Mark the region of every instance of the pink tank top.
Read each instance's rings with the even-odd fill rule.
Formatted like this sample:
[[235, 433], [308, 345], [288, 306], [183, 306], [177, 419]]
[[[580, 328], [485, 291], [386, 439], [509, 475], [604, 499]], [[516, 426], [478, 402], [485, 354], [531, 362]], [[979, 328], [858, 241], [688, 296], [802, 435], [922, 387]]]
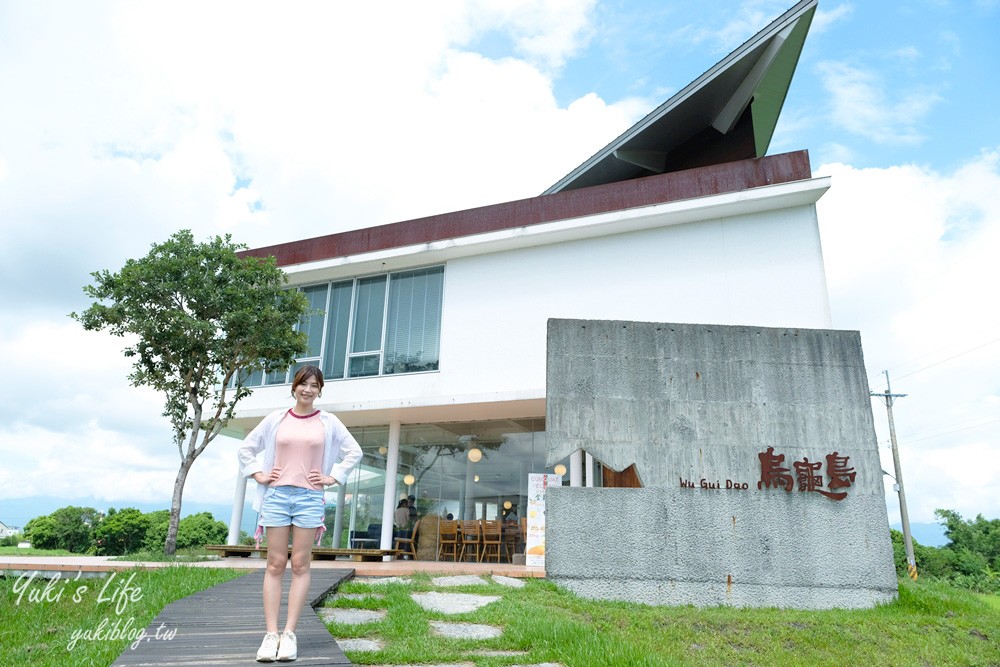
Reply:
[[312, 469], [320, 470], [321, 474], [327, 474], [322, 469], [325, 433], [319, 410], [306, 417], [297, 416], [290, 410], [280, 423], [276, 435], [276, 446], [275, 467], [283, 468], [281, 475], [271, 486], [291, 485], [321, 491], [324, 487], [310, 484], [307, 473]]

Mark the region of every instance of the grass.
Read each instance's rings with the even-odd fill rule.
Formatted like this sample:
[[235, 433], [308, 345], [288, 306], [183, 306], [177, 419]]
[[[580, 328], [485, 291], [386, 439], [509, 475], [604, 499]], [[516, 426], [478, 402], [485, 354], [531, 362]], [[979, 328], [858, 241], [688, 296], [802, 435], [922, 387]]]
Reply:
[[[242, 574], [236, 570], [177, 566], [146, 571], [132, 570], [96, 578], [76, 578], [76, 573], [59, 573], [59, 579], [46, 580], [29, 572], [19, 577], [0, 577], [0, 665], [30, 665], [34, 667], [64, 667], [68, 665], [110, 665], [136, 636], [168, 603]], [[103, 635], [111, 634], [115, 627], [124, 637], [114, 640], [91, 637], [103, 622]]]
[[71, 552], [59, 549], [55, 550], [47, 549], [25, 548], [21, 548], [14, 546], [8, 547], [0, 547], [0, 555], [36, 557], [39, 556], [80, 556], [86, 554], [75, 554]]
[[[387, 620], [358, 626], [330, 624], [331, 632], [338, 638], [361, 637], [385, 641], [385, 648], [377, 652], [348, 652], [348, 657], [357, 664], [473, 662], [479, 667], [555, 662], [569, 666], [718, 665], [1000, 665], [1000, 612], [995, 601], [938, 583], [901, 581], [898, 601], [867, 610], [800, 611], [796, 610], [674, 607], [652, 607], [624, 603], [583, 600], [544, 581], [529, 581], [524, 589], [513, 589], [495, 584], [454, 588], [447, 591], [499, 596], [503, 599], [469, 614], [449, 615], [425, 611], [410, 598], [411, 592], [437, 590], [426, 576], [413, 576], [411, 584], [366, 584], [358, 580], [342, 586], [342, 592], [381, 593], [385, 599], [332, 600], [330, 606], [388, 609]], [[482, 623], [503, 627], [501, 638], [482, 641], [448, 639], [430, 635], [430, 620]], [[527, 651], [527, 656], [489, 657], [469, 653], [481, 649]]]
[[[901, 580], [898, 601], [867, 610], [804, 611], [769, 609], [661, 607], [583, 600], [543, 580], [527, 580], [524, 589], [513, 589], [488, 581], [485, 585], [450, 588], [446, 591], [498, 596], [502, 599], [472, 613], [453, 615], [428, 612], [413, 601], [411, 592], [436, 590], [428, 576], [415, 575], [411, 584], [371, 584], [358, 579], [341, 586], [342, 592], [383, 594], [385, 599], [331, 600], [328, 606], [388, 609], [387, 620], [358, 626], [330, 624], [336, 638], [361, 637], [380, 639], [387, 644], [380, 652], [348, 652], [354, 664], [403, 664], [471, 662], [480, 667], [557, 662], [570, 667], [688, 665], [1000, 665], [1000, 597], [969, 593], [938, 582]], [[47, 588], [44, 579], [0, 578], [0, 665], [19, 664], [36, 666], [109, 665], [167, 603], [239, 575], [239, 571], [178, 566], [148, 571], [131, 570], [102, 578], [67, 578], [65, 572]], [[462, 640], [437, 637], [429, 632], [431, 620], [499, 625], [504, 634], [491, 640]], [[83, 634], [96, 629], [105, 618], [107, 632], [117, 623], [126, 636], [115, 641], [93, 639]], [[524, 651], [526, 656], [483, 656], [472, 652], [484, 649]], [[124, 588], [127, 595], [113, 595]]]
[[[194, 547], [183, 549], [178, 549], [175, 555], [167, 556], [162, 549], [156, 550], [144, 550], [110, 558], [110, 560], [117, 561], [146, 562], [195, 562], [213, 560], [218, 560], [219, 556], [202, 547]], [[32, 548], [24, 549], [15, 547], [0, 547], [0, 555], [19, 556], [86, 556], [92, 554], [81, 554], [59, 549], [38, 549]]]
[[174, 555], [168, 557], [162, 549], [134, 552], [111, 558], [114, 561], [149, 562], [173, 562], [180, 563], [219, 560], [219, 556], [202, 547], [193, 547], [182, 549], [178, 549]]

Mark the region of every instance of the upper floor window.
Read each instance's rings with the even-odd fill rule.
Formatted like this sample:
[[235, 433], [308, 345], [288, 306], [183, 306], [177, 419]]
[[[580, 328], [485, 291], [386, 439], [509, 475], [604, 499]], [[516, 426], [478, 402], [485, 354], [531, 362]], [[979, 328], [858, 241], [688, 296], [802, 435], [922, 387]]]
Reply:
[[247, 381], [249, 386], [287, 383], [298, 368], [304, 365], [318, 365], [327, 379], [335, 379], [438, 370], [444, 268], [438, 267], [371, 276], [309, 286], [300, 289], [309, 300], [310, 314], [301, 318], [298, 328], [307, 334], [308, 345], [306, 353], [286, 372], [256, 373]]

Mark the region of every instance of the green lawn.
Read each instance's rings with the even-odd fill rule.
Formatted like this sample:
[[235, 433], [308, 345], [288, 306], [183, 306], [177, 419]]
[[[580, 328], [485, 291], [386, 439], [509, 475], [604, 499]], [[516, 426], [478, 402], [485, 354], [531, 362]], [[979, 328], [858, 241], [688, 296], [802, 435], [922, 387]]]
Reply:
[[[331, 606], [381, 608], [389, 610], [386, 621], [359, 626], [331, 624], [333, 636], [376, 638], [387, 642], [384, 651], [347, 653], [355, 664], [376, 664], [473, 661], [478, 667], [555, 662], [571, 666], [699, 665], [1000, 665], [1000, 611], [971, 593], [930, 582], [901, 581], [898, 602], [868, 610], [805, 611], [766, 609], [660, 607], [582, 600], [544, 581], [530, 581], [524, 589], [517, 590], [494, 584], [445, 590], [502, 596], [502, 600], [472, 613], [454, 616], [425, 611], [410, 598], [410, 592], [435, 590], [428, 577], [414, 577], [412, 585], [348, 583], [342, 591], [384, 593], [385, 600], [333, 601]], [[502, 637], [485, 641], [455, 640], [430, 635], [430, 620], [460, 621], [496, 625], [504, 628]], [[502, 658], [472, 655], [470, 650], [485, 649], [528, 651], [528, 655]]]
[[[29, 665], [33, 667], [65, 667], [69, 665], [110, 665], [134, 638], [134, 633], [146, 627], [168, 603], [242, 574], [235, 570], [176, 566], [147, 571], [132, 570], [98, 578], [75, 578], [77, 573], [60, 573], [59, 578], [47, 581], [29, 572], [19, 577], [0, 577], [0, 665]], [[117, 627], [126, 638], [115, 640], [87, 638], [103, 624], [105, 636]]]
[[7, 547], [0, 547], [0, 555], [13, 556], [28, 556], [32, 557], [43, 556], [79, 556], [83, 554], [77, 554], [64, 550], [55, 550], [30, 548], [24, 549], [13, 546]]
[[[766, 609], [660, 607], [582, 600], [543, 580], [528, 580], [525, 589], [513, 589], [496, 584], [444, 589], [434, 588], [427, 576], [415, 576], [410, 585], [348, 582], [341, 591], [384, 593], [385, 600], [331, 601], [331, 605], [388, 609], [388, 620], [359, 626], [333, 625], [330, 629], [336, 638], [363, 637], [383, 639], [387, 648], [377, 653], [352, 652], [347, 655], [356, 664], [412, 664], [468, 661], [479, 667], [558, 662], [568, 667], [686, 665], [1000, 665], [1000, 597], [975, 594], [930, 581], [901, 580], [899, 601], [868, 610], [803, 611]], [[0, 578], [0, 665], [62, 666], [67, 665], [110, 665], [131, 640], [108, 641], [88, 639], [84, 633], [97, 627], [104, 618], [143, 629], [168, 602], [240, 575], [237, 571], [177, 566], [154, 570], [119, 572], [114, 587], [131, 579], [130, 588], [142, 592], [133, 599], [98, 602], [98, 592], [108, 579], [73, 579], [62, 576], [46, 591], [44, 580], [10, 577]], [[412, 592], [429, 590], [495, 595], [503, 599], [472, 613], [453, 616], [424, 611], [409, 597]], [[492, 640], [454, 640], [430, 635], [430, 620], [466, 621], [501, 626], [504, 635]], [[469, 653], [480, 648], [527, 651], [527, 656], [489, 657]]]

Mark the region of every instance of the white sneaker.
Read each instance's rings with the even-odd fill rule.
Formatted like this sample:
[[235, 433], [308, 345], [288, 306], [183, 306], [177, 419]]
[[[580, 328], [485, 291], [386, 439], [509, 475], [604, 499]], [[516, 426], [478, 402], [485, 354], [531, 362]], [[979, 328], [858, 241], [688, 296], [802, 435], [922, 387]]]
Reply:
[[280, 638], [280, 644], [278, 648], [277, 657], [277, 661], [292, 661], [297, 659], [297, 639], [295, 633], [290, 631], [285, 631]]
[[256, 660], [259, 662], [274, 662], [278, 653], [280, 637], [277, 632], [267, 632], [257, 653]]

